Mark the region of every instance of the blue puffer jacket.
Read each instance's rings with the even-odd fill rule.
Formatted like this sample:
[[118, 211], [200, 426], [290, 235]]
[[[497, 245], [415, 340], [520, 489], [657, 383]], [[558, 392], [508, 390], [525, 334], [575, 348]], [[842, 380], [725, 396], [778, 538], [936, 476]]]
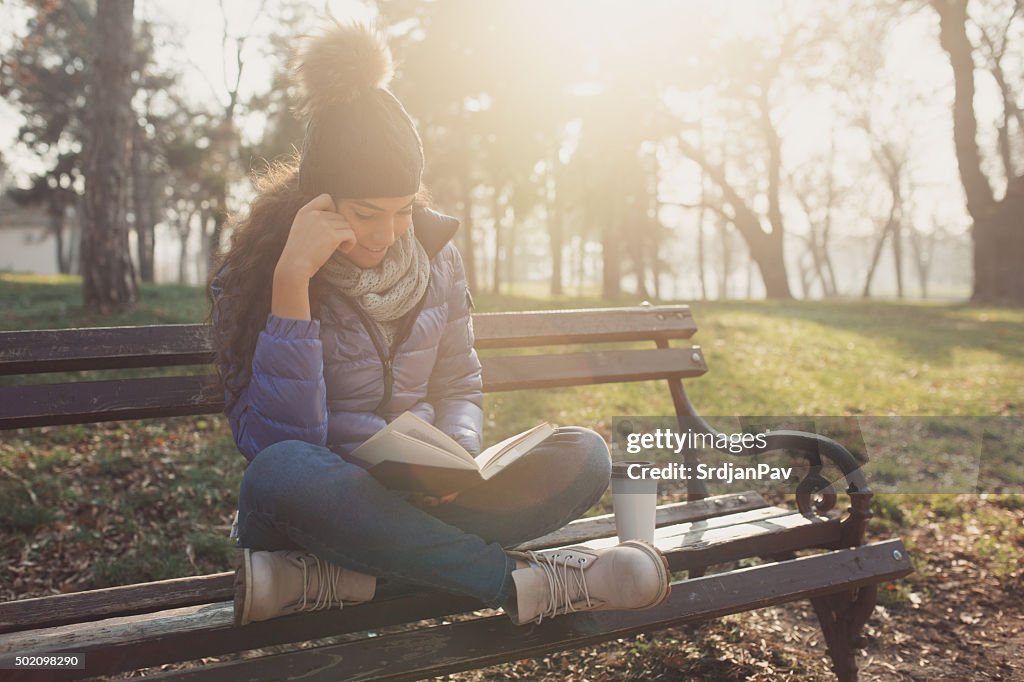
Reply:
[[[473, 455], [480, 453], [483, 415], [481, 365], [475, 350], [471, 316], [472, 302], [460, 254], [451, 239], [460, 225], [457, 220], [428, 209], [418, 209], [413, 216], [415, 234], [430, 258], [431, 269], [429, 285], [418, 306], [409, 313], [396, 335], [394, 347], [390, 352], [377, 325], [348, 297], [334, 290], [324, 293], [319, 320], [294, 320], [269, 314], [264, 330], [260, 333], [252, 360], [252, 375], [242, 395], [228, 415], [238, 449], [249, 460], [272, 443], [295, 439], [326, 446], [343, 457], [361, 465], [357, 459], [348, 457], [351, 451], [401, 413], [409, 409], [455, 439]], [[222, 292], [220, 273], [210, 285], [216, 303]], [[230, 316], [230, 312], [215, 304], [215, 316]]]

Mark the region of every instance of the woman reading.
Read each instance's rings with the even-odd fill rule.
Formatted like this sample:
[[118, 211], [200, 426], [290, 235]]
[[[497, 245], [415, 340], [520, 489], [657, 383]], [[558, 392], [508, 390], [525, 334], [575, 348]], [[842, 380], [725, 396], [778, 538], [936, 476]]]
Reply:
[[633, 540], [600, 551], [581, 547], [522, 552], [506, 549], [564, 526], [598, 501], [610, 481], [610, 456], [605, 440], [589, 428], [563, 427], [484, 483], [443, 498], [402, 494], [382, 486], [350, 452], [401, 413], [409, 410], [433, 424], [475, 455], [480, 453], [483, 420], [481, 366], [473, 345], [472, 300], [454, 237], [459, 222], [428, 208], [421, 185], [424, 158], [420, 138], [407, 112], [387, 87], [392, 73], [390, 52], [378, 32], [357, 24], [336, 24], [302, 44], [293, 61], [307, 128], [300, 157], [264, 172], [247, 216], [234, 222], [233, 235], [210, 284], [218, 369], [224, 385], [227, 414], [238, 448], [248, 461], [239, 496], [238, 535], [240, 559], [236, 578], [235, 617], [237, 625], [310, 609], [337, 607], [371, 600], [379, 577], [475, 597], [521, 624], [574, 611], [648, 608], [664, 601], [670, 589], [667, 561], [653, 545]]

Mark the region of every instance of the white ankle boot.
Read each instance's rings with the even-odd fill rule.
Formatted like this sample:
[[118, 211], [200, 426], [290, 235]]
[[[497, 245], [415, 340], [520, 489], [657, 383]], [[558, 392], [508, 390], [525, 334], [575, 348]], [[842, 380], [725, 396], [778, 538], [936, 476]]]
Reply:
[[373, 599], [377, 577], [356, 572], [325, 561], [308, 552], [296, 551], [259, 551], [240, 549], [235, 579], [234, 608], [234, 621], [236, 625], [244, 625], [254, 621], [265, 620], [298, 612], [341, 607], [345, 604], [359, 604]]
[[664, 602], [671, 592], [671, 575], [666, 557], [653, 545], [639, 540], [627, 540], [613, 547], [598, 550], [577, 546], [538, 551], [507, 551], [510, 556], [527, 562], [534, 561], [538, 565], [514, 570], [512, 576], [515, 586], [515, 613], [508, 614], [517, 625], [532, 622], [541, 623], [544, 617], [551, 617], [577, 611], [636, 610], [650, 608]]

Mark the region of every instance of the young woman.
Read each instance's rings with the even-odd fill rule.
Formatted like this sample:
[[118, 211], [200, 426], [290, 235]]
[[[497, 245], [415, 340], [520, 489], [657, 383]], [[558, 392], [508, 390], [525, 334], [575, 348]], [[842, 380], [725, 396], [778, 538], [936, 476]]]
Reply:
[[481, 366], [473, 346], [472, 301], [454, 236], [459, 222], [427, 208], [420, 186], [424, 158], [420, 139], [406, 111], [386, 87], [391, 77], [391, 56], [380, 34], [360, 25], [336, 25], [304, 43], [294, 61], [307, 128], [300, 158], [274, 166], [262, 176], [248, 216], [235, 222], [231, 242], [210, 284], [211, 312], [229, 420], [239, 450], [248, 461], [239, 496], [236, 623], [243, 624], [304, 610], [364, 602], [374, 597], [378, 578], [421, 585], [478, 598], [489, 608], [503, 607], [516, 624], [577, 610], [649, 608], [668, 597], [670, 576], [664, 556], [648, 543], [629, 541], [601, 551], [578, 547], [542, 552], [518, 552], [504, 549], [563, 527], [597, 502], [609, 483], [610, 455], [604, 440], [591, 429], [563, 426], [534, 449], [483, 484], [444, 499], [401, 495], [382, 486], [350, 452], [398, 415], [409, 409], [454, 438], [475, 456], [481, 451], [482, 417]]

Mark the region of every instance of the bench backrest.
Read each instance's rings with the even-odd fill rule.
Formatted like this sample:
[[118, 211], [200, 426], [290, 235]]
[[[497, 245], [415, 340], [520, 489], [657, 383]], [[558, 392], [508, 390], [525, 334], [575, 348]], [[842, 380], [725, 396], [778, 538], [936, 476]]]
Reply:
[[[196, 373], [172, 376], [131, 376], [126, 378], [0, 386], [0, 430], [27, 427], [217, 413], [223, 411], [223, 394], [215, 374], [208, 372], [214, 357], [210, 328], [201, 324], [0, 332], [0, 377], [83, 371], [197, 366]], [[707, 369], [699, 346], [670, 347], [669, 340], [690, 338], [697, 330], [688, 306], [675, 305], [473, 314], [475, 345], [482, 355], [484, 390], [490, 392], [661, 379], [681, 379], [702, 375]], [[598, 350], [522, 355], [499, 355], [489, 350], [626, 342], [655, 341], [657, 348]]]

